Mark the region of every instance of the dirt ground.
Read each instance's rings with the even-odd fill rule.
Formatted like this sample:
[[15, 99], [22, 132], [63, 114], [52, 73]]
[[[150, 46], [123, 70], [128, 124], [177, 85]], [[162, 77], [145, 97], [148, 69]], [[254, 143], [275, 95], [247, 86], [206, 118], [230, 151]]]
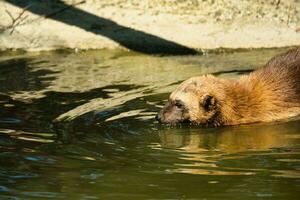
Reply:
[[29, 51], [49, 50], [69, 48], [74, 49], [108, 49], [123, 48], [148, 53], [157, 49], [184, 48], [196, 50], [227, 48], [233, 49], [240, 48], [267, 48], [300, 45], [300, 0], [250, 0], [138, 0], [103, 0], [99, 1], [93, 0], [77, 0], [54, 1], [46, 0], [42, 2], [35, 0], [22, 1], [14, 0], [0, 1], [0, 50], [12, 50], [19, 49]]

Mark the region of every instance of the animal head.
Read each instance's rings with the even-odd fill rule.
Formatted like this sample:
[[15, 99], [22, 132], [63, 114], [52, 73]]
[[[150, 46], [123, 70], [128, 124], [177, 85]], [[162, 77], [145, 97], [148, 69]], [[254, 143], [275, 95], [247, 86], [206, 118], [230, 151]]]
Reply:
[[185, 81], [178, 86], [171, 94], [167, 103], [156, 116], [156, 119], [162, 123], [171, 124], [175, 124], [185, 122], [189, 122], [196, 125], [202, 125], [209, 126], [207, 125], [217, 126], [221, 124], [219, 120], [221, 109], [221, 103], [225, 97], [223, 81], [214, 77], [215, 76], [206, 75], [208, 76], [193, 77]]

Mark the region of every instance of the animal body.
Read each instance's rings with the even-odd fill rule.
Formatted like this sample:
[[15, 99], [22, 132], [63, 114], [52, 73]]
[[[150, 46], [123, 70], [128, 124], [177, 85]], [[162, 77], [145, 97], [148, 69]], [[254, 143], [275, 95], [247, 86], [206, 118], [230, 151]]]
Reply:
[[268, 122], [296, 116], [300, 114], [300, 46], [283, 54], [274, 57], [264, 66], [237, 80], [233, 80], [221, 79], [211, 75], [193, 77], [180, 84], [171, 94], [168, 102], [161, 110], [156, 117], [161, 123], [174, 124], [184, 122], [189, 122], [196, 125], [213, 126], [235, 125], [259, 122]]

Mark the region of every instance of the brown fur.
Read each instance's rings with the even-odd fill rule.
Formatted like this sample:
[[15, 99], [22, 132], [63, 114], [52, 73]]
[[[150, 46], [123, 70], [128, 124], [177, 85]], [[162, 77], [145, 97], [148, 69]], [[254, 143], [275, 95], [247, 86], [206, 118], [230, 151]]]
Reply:
[[168, 103], [159, 113], [157, 117], [160, 122], [173, 124], [178, 122], [189, 121], [194, 124], [218, 126], [225, 125], [233, 125], [258, 122], [267, 122], [296, 116], [300, 114], [300, 47], [274, 57], [263, 67], [237, 80], [232, 80], [220, 79], [210, 75], [193, 77], [183, 82], [171, 95]]

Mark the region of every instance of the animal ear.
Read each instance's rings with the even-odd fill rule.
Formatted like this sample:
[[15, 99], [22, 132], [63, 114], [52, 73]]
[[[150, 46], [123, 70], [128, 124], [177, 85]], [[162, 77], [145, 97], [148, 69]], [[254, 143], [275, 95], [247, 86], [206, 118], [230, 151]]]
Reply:
[[202, 105], [206, 111], [209, 111], [214, 109], [216, 105], [216, 101], [214, 97], [210, 95], [206, 95], [203, 99]]

